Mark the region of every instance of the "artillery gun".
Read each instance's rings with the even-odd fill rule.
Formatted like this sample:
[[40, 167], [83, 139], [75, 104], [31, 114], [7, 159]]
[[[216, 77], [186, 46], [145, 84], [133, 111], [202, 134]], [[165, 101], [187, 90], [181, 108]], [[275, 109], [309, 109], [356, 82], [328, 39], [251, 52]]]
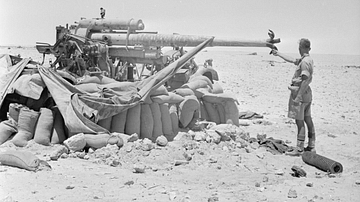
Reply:
[[[131, 81], [135, 80], [134, 73], [139, 81], [143, 76], [144, 69], [150, 70], [150, 75], [155, 73], [180, 57], [185, 53], [183, 47], [193, 47], [212, 37], [208, 36], [203, 36], [172, 34], [160, 34], [156, 32], [149, 32], [143, 31], [145, 28], [143, 21], [134, 19], [126, 20], [95, 18], [93, 19], [86, 19], [82, 18], [76, 25], [56, 26], [56, 43], [53, 45], [37, 42], [36, 48], [45, 58], [45, 54], [53, 54], [57, 59], [50, 65], [56, 69], [63, 69], [77, 76], [83, 76], [85, 72], [90, 72], [90, 74], [104, 74], [119, 81]], [[257, 47], [268, 47], [272, 49], [276, 49], [275, 43], [279, 43], [281, 39], [276, 39], [274, 34], [270, 29], [268, 34], [270, 38], [266, 40], [232, 40], [215, 38], [209, 46]], [[192, 59], [186, 68], [197, 68], [196, 63]], [[163, 53], [163, 47], [172, 47], [173, 50]], [[142, 68], [137, 68], [137, 65], [142, 65]]]

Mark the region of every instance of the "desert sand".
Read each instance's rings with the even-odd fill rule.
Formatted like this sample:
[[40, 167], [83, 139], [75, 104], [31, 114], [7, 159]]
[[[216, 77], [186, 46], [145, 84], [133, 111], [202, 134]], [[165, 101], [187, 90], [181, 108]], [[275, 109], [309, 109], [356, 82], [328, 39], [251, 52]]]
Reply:
[[[274, 155], [262, 148], [252, 144], [245, 148], [240, 148], [230, 141], [221, 142], [218, 144], [192, 140], [187, 133], [181, 133], [182, 137], [164, 147], [156, 147], [150, 151], [139, 150], [134, 143], [129, 143], [122, 148], [106, 147], [94, 152], [94, 157], [87, 160], [71, 155], [67, 158], [61, 158], [56, 161], [49, 161], [49, 155], [56, 146], [48, 147], [32, 143], [21, 150], [31, 151], [41, 159], [47, 160], [53, 169], [32, 172], [17, 168], [0, 165], [0, 201], [166, 201], [277, 201], [360, 201], [360, 84], [357, 80], [360, 76], [360, 56], [313, 55], [315, 65], [313, 81], [311, 85], [313, 92], [312, 114], [317, 136], [316, 147], [317, 153], [342, 163], [344, 169], [342, 173], [331, 175], [304, 163], [300, 157], [291, 157], [284, 155]], [[296, 126], [293, 120], [287, 118], [287, 105], [289, 92], [287, 88], [293, 73], [295, 66], [268, 54], [266, 49], [256, 55], [249, 55], [251, 48], [240, 51], [209, 48], [198, 54], [194, 61], [201, 64], [205, 59], [212, 58], [222, 86], [225, 92], [233, 93], [239, 101], [239, 111], [252, 111], [262, 115], [264, 119], [240, 120], [249, 126], [239, 126], [256, 139], [257, 134], [265, 134], [269, 137], [283, 140], [292, 146], [296, 143]], [[13, 47], [1, 47], [0, 53], [19, 54], [24, 58], [29, 57], [41, 62], [41, 55], [36, 52], [35, 48]], [[307, 177], [293, 177], [291, 169], [294, 165], [299, 166], [307, 172]], [[174, 166], [174, 160], [184, 160], [184, 148], [188, 149], [185, 153], [192, 158], [188, 164]], [[145, 173], [133, 173], [133, 164], [145, 166]], [[16, 148], [8, 142], [0, 147], [0, 152]], [[290, 198], [289, 190], [296, 190], [296, 198]], [[298, 47], [294, 43], [294, 51]]]

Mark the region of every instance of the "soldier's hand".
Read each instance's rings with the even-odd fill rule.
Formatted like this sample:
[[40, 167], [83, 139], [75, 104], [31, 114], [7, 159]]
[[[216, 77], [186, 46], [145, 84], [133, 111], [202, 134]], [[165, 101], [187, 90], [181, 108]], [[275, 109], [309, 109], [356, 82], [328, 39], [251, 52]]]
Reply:
[[273, 56], [278, 56], [278, 51], [274, 49], [272, 49], [271, 52], [271, 54], [275, 55]]

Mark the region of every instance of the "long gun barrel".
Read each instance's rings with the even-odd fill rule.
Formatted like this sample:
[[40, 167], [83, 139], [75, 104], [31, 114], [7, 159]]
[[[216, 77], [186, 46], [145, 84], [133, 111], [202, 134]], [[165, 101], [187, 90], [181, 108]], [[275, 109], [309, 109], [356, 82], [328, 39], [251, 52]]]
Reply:
[[[200, 44], [211, 37], [209, 36], [180, 35], [174, 34], [175, 35], [157, 34], [144, 34], [140, 33], [136, 34], [128, 34], [130, 35], [115, 33], [94, 33], [89, 37], [93, 40], [104, 41], [104, 39], [108, 40], [112, 45], [126, 45], [130, 46], [141, 45], [148, 47], [151, 46], [162, 47], [166, 46], [185, 47], [194, 47]], [[274, 43], [278, 43], [281, 41], [279, 39], [267, 40], [239, 40], [235, 39], [215, 38], [213, 42], [208, 45], [211, 46], [223, 46], [246, 47], [268, 47], [272, 48]]]

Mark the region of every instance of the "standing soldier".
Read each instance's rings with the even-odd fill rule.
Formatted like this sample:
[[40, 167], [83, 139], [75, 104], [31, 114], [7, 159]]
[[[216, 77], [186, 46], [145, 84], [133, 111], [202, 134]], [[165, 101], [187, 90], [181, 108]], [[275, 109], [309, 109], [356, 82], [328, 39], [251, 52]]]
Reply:
[[[297, 65], [291, 84], [292, 85], [288, 87], [291, 91], [291, 95], [289, 101], [289, 106], [288, 117], [295, 119], [297, 127], [297, 143], [296, 148], [292, 151], [286, 153], [287, 155], [296, 156], [301, 155], [303, 151], [310, 151], [315, 152], [315, 131], [314, 126], [311, 115], [312, 92], [309, 85], [312, 81], [313, 69], [313, 59], [310, 57], [309, 52], [311, 50], [310, 45], [310, 40], [302, 38], [299, 43], [299, 51], [301, 58], [299, 59], [295, 59], [274, 50], [273, 49], [273, 54], [280, 57], [286, 61]], [[308, 131], [308, 146], [304, 149], [305, 133], [305, 126], [304, 122], [306, 123]]]

